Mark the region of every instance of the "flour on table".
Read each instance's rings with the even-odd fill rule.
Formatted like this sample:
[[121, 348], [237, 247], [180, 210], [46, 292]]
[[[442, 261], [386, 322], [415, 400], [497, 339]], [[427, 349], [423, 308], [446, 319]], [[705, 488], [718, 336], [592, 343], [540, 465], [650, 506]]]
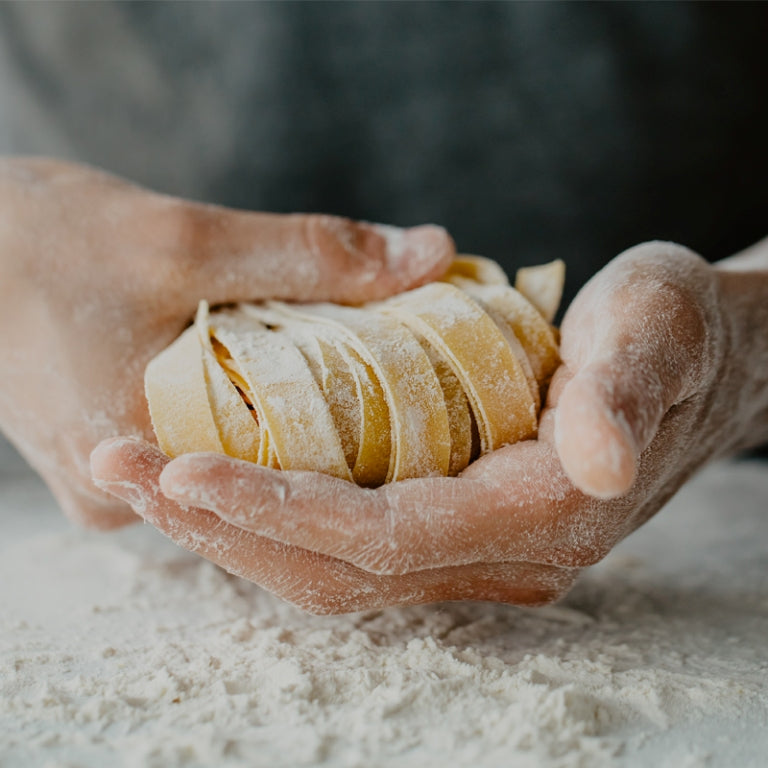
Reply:
[[658, 518], [585, 576], [562, 604], [536, 610], [475, 603], [433, 605], [336, 617], [310, 617], [176, 547], [147, 525], [107, 535], [68, 529], [37, 480], [0, 477], [0, 505], [5, 533], [0, 547], [0, 765], [49, 768], [214, 766], [483, 767], [504, 766], [570, 768], [616, 765], [758, 766], [768, 752], [768, 662], [764, 646], [768, 631], [768, 474], [764, 465], [737, 464], [713, 466], [686, 488]]

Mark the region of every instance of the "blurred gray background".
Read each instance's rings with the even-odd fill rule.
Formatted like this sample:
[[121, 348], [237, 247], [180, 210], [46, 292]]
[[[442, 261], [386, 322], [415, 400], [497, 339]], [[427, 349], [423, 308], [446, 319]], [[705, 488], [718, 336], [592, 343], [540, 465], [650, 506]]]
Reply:
[[768, 109], [766, 105], [768, 4], [670, 3], [661, 4], [455, 3], [56, 3], [0, 4], [0, 152], [54, 155], [92, 163], [168, 193], [246, 208], [276, 211], [320, 211], [403, 225], [431, 221], [448, 227], [460, 249], [496, 258], [508, 268], [560, 257], [569, 265], [566, 302], [595, 270], [624, 248], [651, 237], [677, 240], [714, 259], [725, 256], [766, 235]]

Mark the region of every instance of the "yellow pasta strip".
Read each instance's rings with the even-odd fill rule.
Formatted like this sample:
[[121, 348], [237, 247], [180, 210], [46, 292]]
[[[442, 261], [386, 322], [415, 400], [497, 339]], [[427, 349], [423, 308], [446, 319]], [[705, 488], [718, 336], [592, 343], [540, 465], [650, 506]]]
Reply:
[[448, 415], [451, 440], [451, 454], [448, 472], [448, 476], [456, 476], [469, 464], [472, 454], [472, 416], [469, 401], [459, 380], [454, 373], [450, 365], [425, 338], [417, 336], [437, 375], [442, 389]]
[[[248, 407], [242, 396], [238, 392], [235, 385], [216, 355], [210, 337], [209, 313], [207, 303], [201, 302], [196, 318], [195, 324], [202, 349], [203, 362], [210, 408], [224, 451], [231, 456], [258, 463], [261, 453], [261, 430], [254, 413]], [[242, 378], [237, 375], [242, 389], [247, 386]]]
[[[482, 287], [475, 283], [467, 281], [459, 277], [456, 281], [458, 288], [463, 283], [465, 287], [464, 289], [494, 322], [504, 336], [507, 343], [522, 367], [537, 413], [541, 404], [541, 389], [528, 356], [514, 331], [514, 323], [491, 302], [490, 305], [483, 300], [483, 290], [473, 291], [472, 287]], [[495, 289], [504, 286], [491, 286]]]
[[515, 281], [515, 289], [523, 295], [542, 315], [549, 324], [553, 321], [562, 297], [565, 278], [565, 263], [561, 260], [556, 260], [547, 264], [521, 268], [517, 270]]
[[[352, 469], [353, 481], [362, 486], [378, 486], [387, 480], [392, 448], [389, 408], [385, 394], [374, 371], [346, 340], [350, 334], [340, 332], [336, 324], [302, 312], [301, 308], [280, 302], [271, 302], [269, 307], [244, 305], [243, 309], [269, 325], [289, 333], [308, 361], [317, 381], [328, 397], [336, 383], [333, 372], [339, 370], [337, 355], [343, 360], [354, 384], [357, 404], [345, 417], [350, 420], [339, 431], [346, 457]], [[335, 401], [339, 408], [348, 397], [348, 391], [347, 396]], [[359, 433], [353, 438], [355, 424]], [[344, 381], [345, 389], [350, 382]]]
[[297, 318], [289, 313], [279, 312], [275, 307], [269, 308], [256, 305], [244, 305], [243, 310], [270, 327], [287, 335], [304, 357], [317, 384], [322, 390], [338, 433], [348, 466], [352, 469], [358, 453], [361, 436], [361, 408], [355, 378], [340, 350], [336, 347], [333, 338], [326, 338], [316, 327]]
[[511, 287], [496, 285], [482, 285], [458, 277], [455, 281], [458, 286], [481, 305], [498, 323], [507, 323], [518, 339], [529, 361], [536, 379], [541, 389], [545, 389], [560, 361], [558, 346], [554, 330], [538, 311], [521, 294]]
[[374, 370], [384, 392], [389, 407], [392, 448], [386, 481], [446, 474], [450, 463], [450, 434], [447, 411], [438, 379], [424, 351], [411, 333], [395, 321], [370, 311], [328, 304], [310, 304], [297, 308], [280, 305], [282, 309], [332, 326], [366, 363]]
[[508, 277], [499, 264], [490, 259], [484, 257], [471, 255], [457, 255], [442, 280], [450, 282], [453, 277], [460, 277], [484, 284], [509, 285]]
[[202, 350], [196, 328], [191, 327], [148, 364], [145, 373], [145, 391], [154, 430], [161, 450], [172, 458], [185, 453], [200, 451], [225, 452], [211, 411]]
[[476, 417], [483, 452], [494, 450], [502, 445], [535, 436], [537, 425], [536, 408], [523, 370], [497, 326], [480, 307], [459, 289], [449, 283], [432, 283], [378, 304], [380, 312], [393, 315], [425, 337], [448, 361], [466, 393]]
[[227, 310], [211, 316], [211, 325], [214, 336], [227, 348], [247, 384], [262, 430], [268, 437], [268, 464], [287, 470], [312, 470], [351, 480], [351, 475], [345, 460], [342, 447], [326, 402], [304, 358], [290, 339], [282, 333], [270, 330], [242, 311]]
[[392, 442], [389, 410], [385, 393], [372, 367], [349, 345], [342, 345], [341, 350], [354, 377], [361, 406], [361, 417], [359, 446], [353, 469], [353, 478], [356, 483], [365, 486], [376, 486], [386, 482], [388, 474], [392, 449]]

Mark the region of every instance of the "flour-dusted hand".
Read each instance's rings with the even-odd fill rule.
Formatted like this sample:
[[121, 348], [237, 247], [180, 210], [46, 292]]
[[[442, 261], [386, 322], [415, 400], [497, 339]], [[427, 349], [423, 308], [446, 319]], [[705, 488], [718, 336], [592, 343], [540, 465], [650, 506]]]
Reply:
[[233, 211], [156, 194], [87, 167], [44, 159], [0, 159], [0, 356], [0, 427], [44, 478], [68, 515], [84, 523], [108, 529], [135, 519], [128, 506], [93, 487], [88, 456], [99, 440], [118, 434], [152, 436], [143, 388], [143, 374], [147, 362], [181, 333], [202, 298], [212, 303], [252, 299], [323, 300], [354, 303], [381, 298], [440, 276], [455, 253], [450, 239], [442, 229], [429, 226], [405, 230], [316, 215], [274, 215]]
[[[206, 558], [234, 574], [254, 582], [286, 600], [314, 613], [342, 613], [392, 605], [468, 599], [531, 604], [548, 603], [568, 589], [576, 576], [574, 569], [526, 562], [491, 562], [383, 575], [320, 552], [280, 542], [273, 537], [260, 535], [239, 524], [232, 524], [207, 509], [177, 503], [161, 492], [161, 475], [171, 460], [152, 444], [129, 438], [119, 438], [101, 443], [92, 454], [93, 472], [100, 486], [129, 503], [142, 516], [179, 545]], [[286, 527], [296, 533], [312, 515], [329, 520], [337, 508], [348, 514], [350, 504], [358, 503], [359, 522], [378, 516], [381, 509], [375, 501], [380, 491], [365, 491], [349, 482], [317, 473], [280, 472], [215, 454], [191, 454], [175, 461], [184, 462], [196, 457], [191, 467], [196, 483], [206, 483], [206, 506], [214, 506], [208, 493], [217, 487], [229, 496], [224, 503], [233, 510], [235, 486], [243, 481], [242, 496], [259, 491], [262, 471], [267, 475], [268, 492], [251, 498], [253, 504], [269, 503], [273, 515], [297, 515], [293, 523], [286, 519]], [[273, 487], [270, 475], [279, 475], [280, 482]], [[391, 488], [419, 481], [404, 481], [386, 487]], [[211, 468], [218, 477], [210, 484]]]
[[549, 405], [556, 409], [554, 444], [567, 474], [576, 486], [595, 497], [633, 499], [646, 510], [634, 527], [652, 514], [699, 467], [709, 459], [768, 441], [768, 239], [748, 253], [711, 266], [689, 250], [670, 243], [647, 243], [626, 251], [586, 285], [567, 312], [562, 331], [562, 365], [553, 384]]
[[562, 365], [555, 375], [537, 439], [499, 449], [472, 464], [460, 477], [407, 480], [369, 491], [320, 474], [275, 471], [214, 454], [188, 454], [168, 463], [148, 445], [122, 442], [102, 445], [94, 456], [94, 472], [105, 488], [134, 504], [143, 516], [179, 543], [313, 611], [342, 611], [435, 600], [468, 598], [533, 603], [555, 599], [569, 588], [579, 568], [599, 561], [615, 544], [654, 514], [701, 464], [714, 457], [768, 439], [768, 274], [763, 250], [753, 259], [755, 271], [737, 260], [712, 267], [690, 251], [669, 243], [648, 243], [622, 254], [585, 287], [568, 311], [562, 327]]

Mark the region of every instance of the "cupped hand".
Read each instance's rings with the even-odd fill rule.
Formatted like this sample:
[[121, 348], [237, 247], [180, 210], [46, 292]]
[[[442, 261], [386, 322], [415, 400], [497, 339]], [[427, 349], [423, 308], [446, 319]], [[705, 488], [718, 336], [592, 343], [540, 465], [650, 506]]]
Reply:
[[[551, 385], [537, 440], [504, 447], [471, 464], [460, 477], [408, 480], [369, 490], [319, 474], [275, 471], [219, 455], [191, 454], [170, 461], [149, 444], [120, 440], [104, 444], [93, 454], [93, 472], [103, 487], [134, 505], [141, 515], [181, 545], [307, 609], [318, 612], [340, 612], [398, 604], [470, 598], [521, 603], [546, 603], [565, 593], [581, 568], [599, 561], [619, 541], [653, 515], [698, 467], [714, 456], [768, 437], [768, 354], [755, 346], [752, 320], [766, 326], [765, 280], [717, 269], [686, 249], [662, 242], [638, 246], [617, 258], [584, 288], [566, 314], [562, 329], [562, 363]], [[750, 349], [762, 357], [750, 363]]]
[[215, 303], [252, 299], [319, 300], [353, 303], [377, 299], [439, 277], [453, 257], [453, 245], [443, 230], [430, 226], [404, 230], [318, 215], [273, 215], [229, 210], [160, 195], [87, 167], [47, 159], [9, 158], [0, 160], [0, 344], [0, 427], [44, 478], [67, 515], [89, 525], [108, 529], [136, 519], [128, 505], [96, 489], [91, 478], [88, 455], [101, 439], [120, 433], [151, 439], [152, 432], [143, 391], [143, 373], [147, 362], [177, 336], [193, 316], [200, 298]]

